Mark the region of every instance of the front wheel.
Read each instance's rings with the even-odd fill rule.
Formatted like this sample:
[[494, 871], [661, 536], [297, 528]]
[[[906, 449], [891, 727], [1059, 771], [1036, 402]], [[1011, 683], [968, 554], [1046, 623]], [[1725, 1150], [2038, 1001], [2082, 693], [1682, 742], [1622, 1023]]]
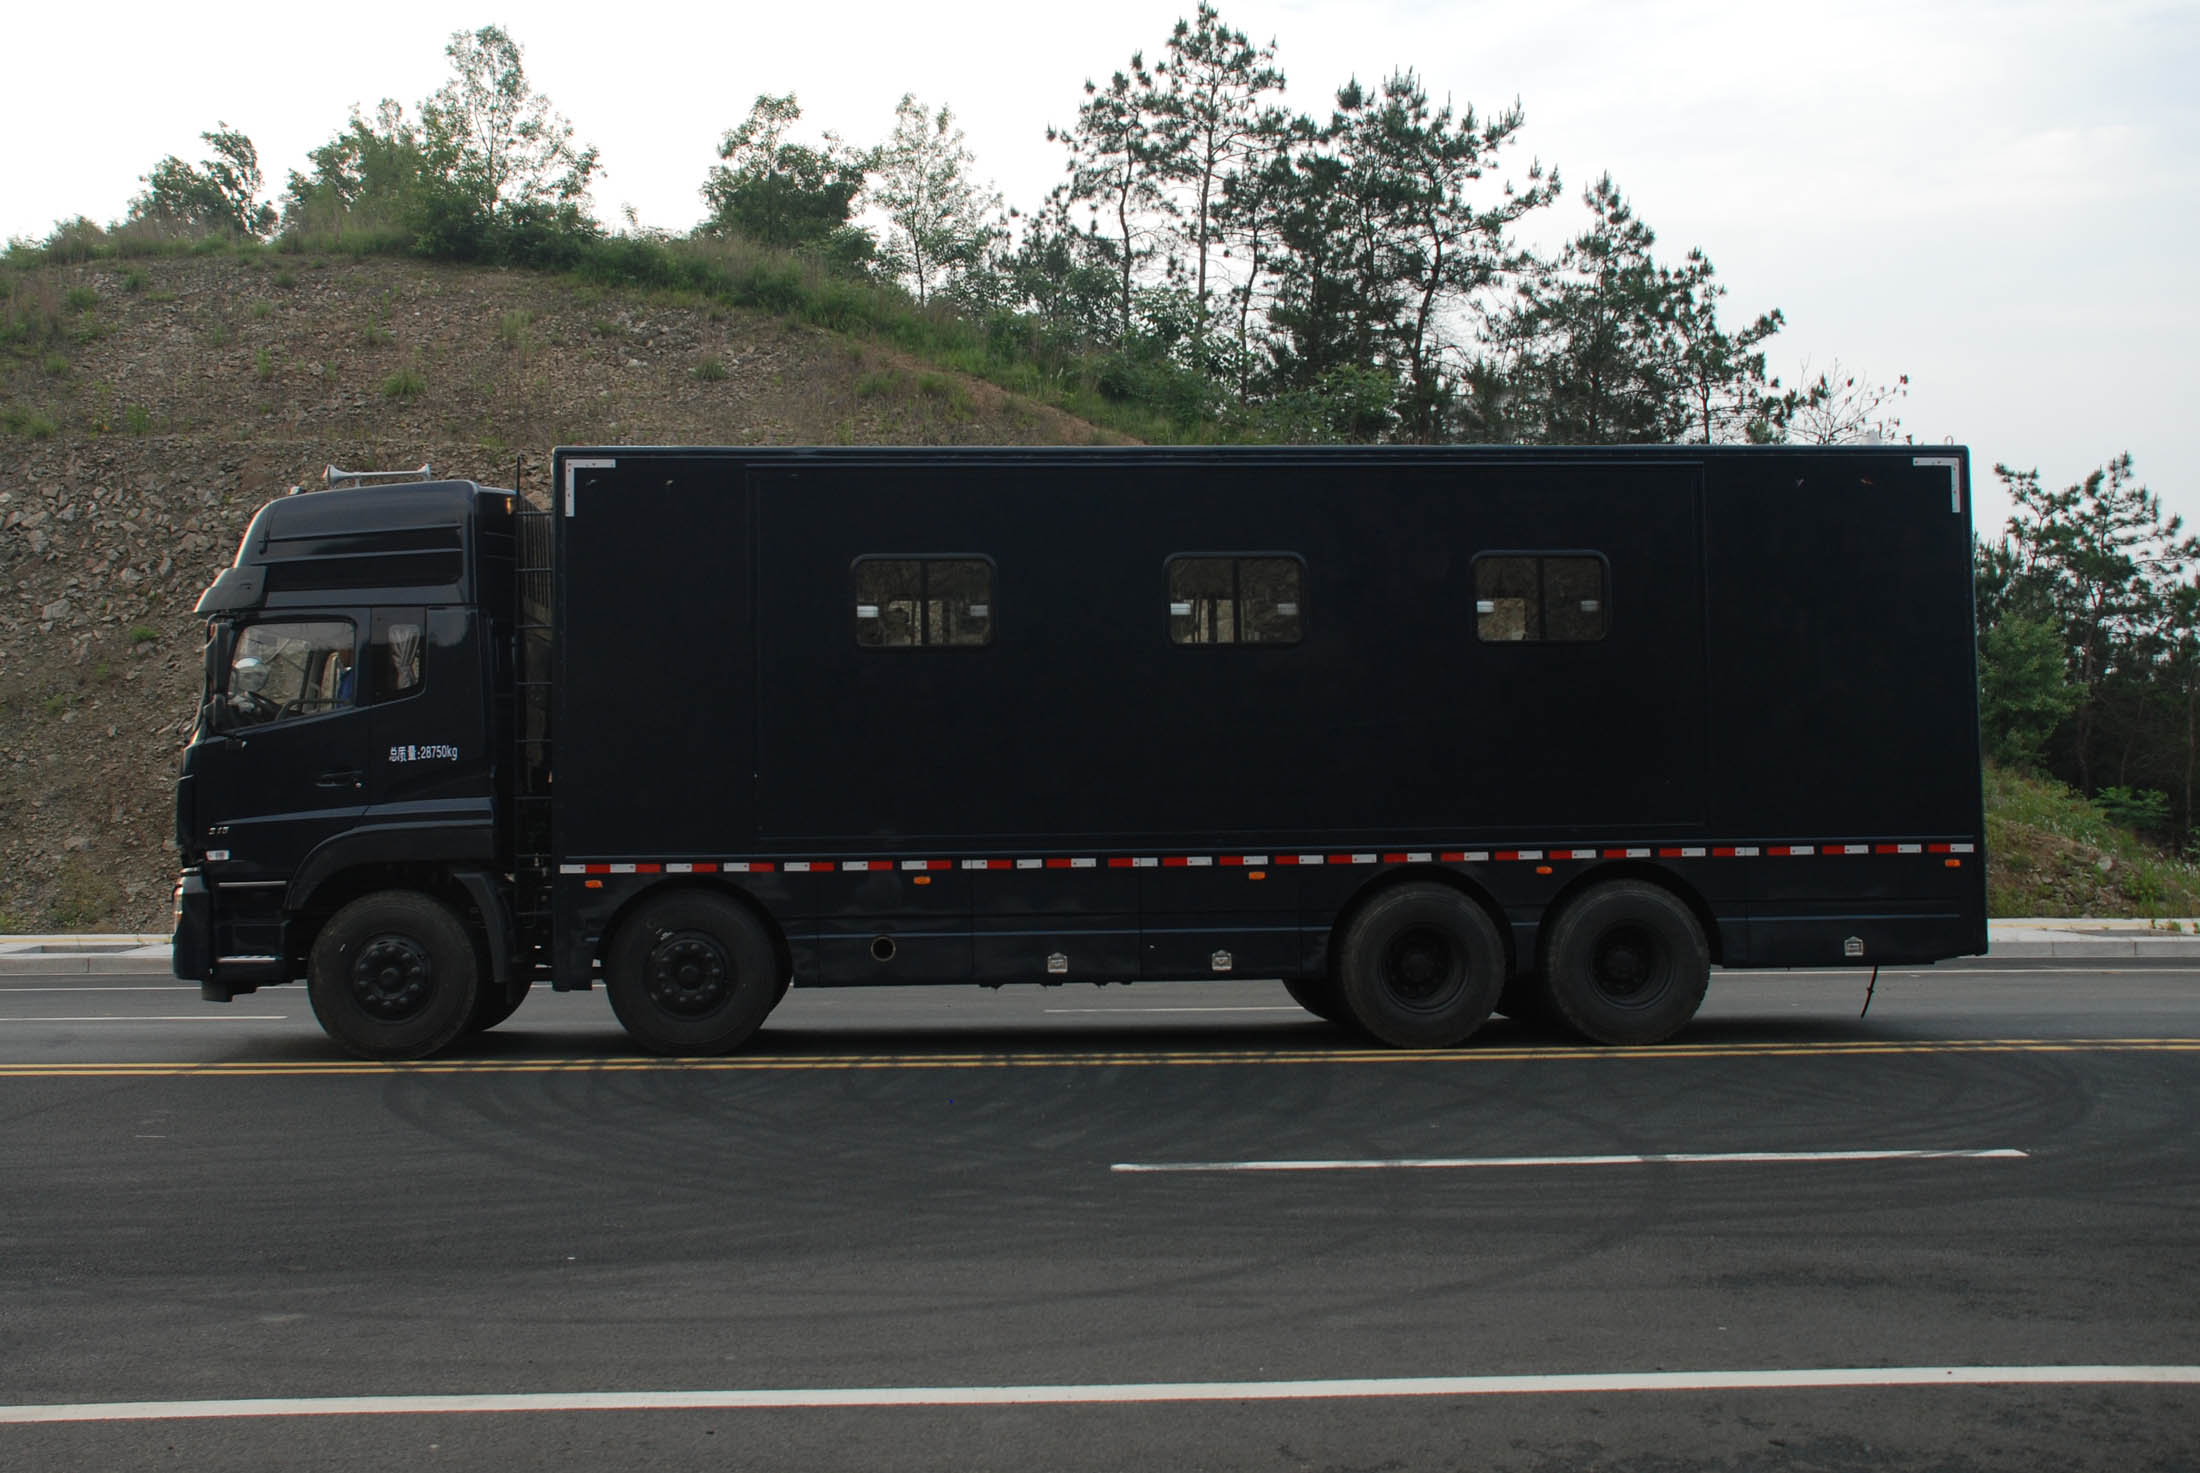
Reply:
[[308, 992], [314, 1015], [333, 1040], [358, 1057], [370, 1059], [417, 1059], [438, 1052], [463, 1033], [475, 1011], [480, 986], [475, 949], [463, 924], [448, 906], [423, 893], [392, 890], [368, 894], [344, 906], [322, 927], [309, 957]]
[[1503, 943], [1494, 923], [1476, 902], [1444, 885], [1406, 884], [1378, 895], [1354, 917], [1337, 944], [1336, 970], [1340, 995], [1353, 1020], [1379, 1041], [1402, 1047], [1448, 1047], [1466, 1039], [1488, 1018], [1498, 998], [1506, 969]]
[[777, 952], [760, 922], [742, 905], [724, 896], [704, 891], [681, 891], [646, 902], [616, 932], [606, 956], [606, 981], [612, 1008], [625, 1030], [646, 1050], [665, 1055], [711, 1055], [731, 1052], [756, 1032], [785, 989]]
[[1690, 908], [1670, 892], [1643, 881], [1615, 880], [1590, 889], [1568, 905], [1550, 931], [1547, 950], [1548, 999], [1558, 1018], [1590, 1041], [1615, 1045], [1641, 1045], [1662, 1041], [1686, 1026], [1700, 1006], [1708, 985], [1709, 953], [1702, 929]]

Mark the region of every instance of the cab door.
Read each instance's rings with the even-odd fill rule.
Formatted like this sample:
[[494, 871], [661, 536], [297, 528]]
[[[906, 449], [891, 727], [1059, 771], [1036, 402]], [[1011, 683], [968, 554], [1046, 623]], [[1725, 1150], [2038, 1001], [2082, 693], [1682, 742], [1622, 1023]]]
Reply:
[[209, 879], [216, 886], [289, 879], [307, 853], [326, 839], [356, 824], [366, 805], [370, 746], [369, 716], [359, 703], [361, 611], [290, 613], [256, 619], [239, 627], [218, 695], [215, 731], [205, 739], [194, 763], [196, 809], [205, 825]]

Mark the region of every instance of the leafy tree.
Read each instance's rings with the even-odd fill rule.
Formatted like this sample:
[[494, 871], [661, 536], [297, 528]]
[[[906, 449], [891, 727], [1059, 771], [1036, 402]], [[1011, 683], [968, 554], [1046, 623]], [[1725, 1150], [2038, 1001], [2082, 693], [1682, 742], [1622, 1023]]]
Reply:
[[284, 208], [286, 229], [339, 228], [345, 223], [396, 224], [408, 218], [433, 180], [420, 128], [406, 118], [400, 103], [384, 98], [371, 124], [354, 107], [348, 125], [328, 142], [308, 152], [311, 173], [290, 172]]
[[873, 166], [880, 179], [874, 195], [891, 222], [890, 243], [884, 257], [890, 269], [914, 283], [919, 304], [927, 303], [935, 281], [976, 266], [989, 242], [999, 235], [1000, 196], [976, 184], [970, 173], [974, 160], [947, 106], [932, 114], [907, 93], [897, 106], [895, 128], [889, 141], [874, 157]]
[[277, 223], [275, 207], [258, 199], [263, 181], [255, 147], [250, 138], [221, 122], [214, 131], [200, 135], [213, 151], [197, 168], [172, 155], [162, 158], [142, 180], [147, 189], [130, 204], [129, 219], [202, 228], [254, 239], [265, 238]]
[[722, 164], [713, 167], [701, 191], [712, 212], [702, 229], [709, 234], [735, 233], [759, 244], [786, 249], [825, 249], [847, 230], [866, 179], [866, 160], [828, 132], [820, 147], [794, 143], [787, 136], [802, 114], [795, 95], [759, 95], [746, 119], [723, 136], [718, 151]]
[[2083, 700], [2083, 692], [2067, 683], [2063, 636], [2049, 620], [2014, 613], [1996, 623], [1982, 638], [1980, 650], [1980, 722], [1989, 756], [2001, 762], [2029, 770], [2039, 767], [2047, 741]]
[[423, 147], [431, 170], [455, 192], [456, 201], [480, 219], [493, 222], [516, 211], [578, 223], [599, 158], [595, 147], [575, 147], [572, 127], [525, 78], [521, 47], [502, 29], [491, 24], [473, 32], [454, 32], [445, 49], [454, 75], [421, 106]]
[[1161, 179], [1188, 192], [1189, 201], [1180, 207], [1192, 260], [1194, 299], [1198, 308], [1195, 336], [1204, 339], [1210, 299], [1209, 264], [1220, 253], [1224, 230], [1224, 200], [1233, 182], [1262, 156], [1264, 139], [1264, 98], [1285, 88], [1284, 74], [1275, 67], [1275, 43], [1256, 48], [1243, 33], [1224, 26], [1213, 6], [1201, 0], [1194, 21], [1179, 19], [1168, 42], [1166, 56], [1153, 70], [1162, 84], [1153, 100], [1161, 146], [1157, 163]]

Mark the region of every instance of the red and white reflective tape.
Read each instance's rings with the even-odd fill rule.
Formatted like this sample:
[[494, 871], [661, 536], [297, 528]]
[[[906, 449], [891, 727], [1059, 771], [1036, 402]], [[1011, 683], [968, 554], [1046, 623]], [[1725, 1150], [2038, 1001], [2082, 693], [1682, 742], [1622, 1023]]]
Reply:
[[1319, 852], [1245, 854], [1136, 856], [1055, 856], [1015, 858], [697, 861], [562, 863], [560, 875], [612, 876], [670, 874], [872, 873], [877, 872], [1111, 870], [1352, 866], [1419, 864], [1543, 863], [1594, 861], [1862, 856], [1972, 855], [1978, 850], [1972, 842], [1844, 842], [1815, 844], [1575, 847], [1546, 849]]

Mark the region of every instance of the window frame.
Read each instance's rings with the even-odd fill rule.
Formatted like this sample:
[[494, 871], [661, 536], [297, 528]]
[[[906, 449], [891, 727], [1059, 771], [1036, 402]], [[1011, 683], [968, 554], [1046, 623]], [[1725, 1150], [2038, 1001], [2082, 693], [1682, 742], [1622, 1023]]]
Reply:
[[[428, 612], [424, 606], [377, 606], [369, 611], [366, 665], [372, 677], [362, 705], [380, 706], [418, 697], [425, 691], [430, 642]], [[415, 655], [418, 675], [410, 686], [395, 688], [386, 685], [385, 656], [394, 659], [395, 645], [387, 636], [393, 629], [409, 625], [417, 630], [418, 648]]]
[[[857, 649], [868, 652], [909, 651], [972, 651], [988, 649], [996, 644], [999, 620], [999, 587], [998, 564], [991, 555], [975, 552], [944, 553], [865, 553], [852, 557], [848, 565], [849, 588], [848, 612], [850, 636]], [[976, 642], [932, 642], [921, 637], [925, 630], [920, 626], [920, 639], [910, 643], [867, 643], [861, 638], [865, 621], [858, 614], [859, 601], [854, 597], [858, 570], [864, 563], [917, 563], [921, 570], [917, 602], [921, 612], [929, 602], [930, 563], [979, 563], [985, 567], [987, 621], [984, 639]]]
[[[1488, 549], [1474, 553], [1469, 566], [1470, 618], [1476, 642], [1485, 647], [1591, 646], [1603, 643], [1611, 637], [1614, 616], [1613, 579], [1610, 556], [1598, 549], [1578, 548], [1540, 548]], [[1555, 638], [1546, 633], [1514, 640], [1490, 639], [1480, 632], [1480, 565], [1487, 559], [1528, 559], [1536, 562], [1537, 612], [1539, 629], [1549, 624], [1545, 574], [1541, 564], [1552, 559], [1594, 560], [1599, 568], [1601, 631], [1593, 638]]]
[[[356, 611], [340, 613], [281, 610], [267, 610], [246, 622], [239, 622], [228, 639], [218, 700], [223, 712], [220, 728], [226, 732], [251, 732], [294, 725], [363, 711], [371, 704], [361, 685], [366, 661], [362, 654], [362, 620]], [[263, 719], [240, 721], [234, 708], [236, 667], [254, 631], [263, 628], [300, 627], [318, 624], [341, 624], [350, 631], [350, 699], [313, 710], [301, 709], [287, 717], [279, 714], [288, 702], [274, 702], [278, 714]]]
[[[1292, 550], [1247, 550], [1181, 551], [1168, 554], [1163, 559], [1162, 578], [1164, 631], [1170, 647], [1186, 649], [1292, 649], [1306, 642], [1309, 567], [1306, 555]], [[1233, 638], [1226, 640], [1179, 640], [1175, 634], [1173, 604], [1172, 570], [1177, 563], [1196, 561], [1230, 563]], [[1244, 629], [1242, 564], [1249, 561], [1288, 561], [1297, 567], [1297, 597], [1294, 634], [1290, 639], [1250, 640], [1235, 636], [1235, 631]]]

